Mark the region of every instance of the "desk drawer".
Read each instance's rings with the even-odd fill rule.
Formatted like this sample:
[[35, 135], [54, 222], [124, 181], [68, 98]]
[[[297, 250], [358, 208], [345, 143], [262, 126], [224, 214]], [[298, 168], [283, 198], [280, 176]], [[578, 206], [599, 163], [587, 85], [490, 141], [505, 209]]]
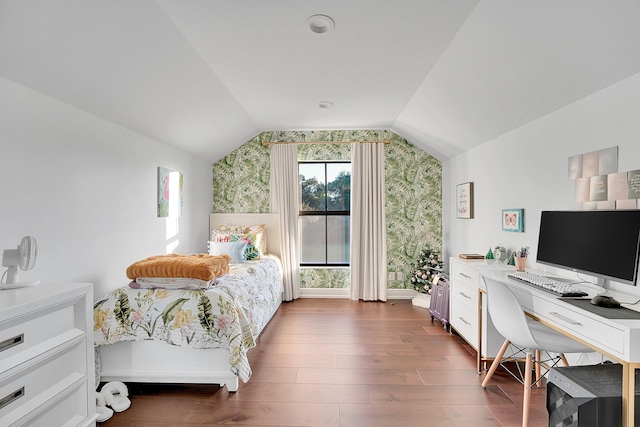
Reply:
[[580, 310], [576, 310], [565, 303], [539, 298], [534, 299], [531, 295], [521, 290], [512, 288], [524, 310], [529, 310], [537, 314], [541, 319], [546, 321], [553, 325], [557, 325], [563, 329], [588, 343], [593, 343], [600, 347], [605, 351], [609, 350], [619, 354], [624, 354], [624, 330], [602, 322], [600, 318], [594, 318], [587, 313]]
[[543, 314], [550, 322], [560, 324], [565, 328], [573, 332], [578, 337], [583, 339], [588, 342], [596, 340], [592, 337], [598, 337], [597, 344], [601, 347], [608, 348], [621, 354], [624, 353], [624, 331], [603, 323], [595, 319], [562, 306], [545, 301], [541, 301], [536, 309], [541, 315]]

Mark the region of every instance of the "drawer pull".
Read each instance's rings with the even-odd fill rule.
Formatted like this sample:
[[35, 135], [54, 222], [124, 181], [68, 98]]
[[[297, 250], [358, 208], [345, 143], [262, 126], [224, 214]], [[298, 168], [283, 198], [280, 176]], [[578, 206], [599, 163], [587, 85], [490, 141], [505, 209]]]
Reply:
[[20, 334], [20, 335], [14, 337], [0, 342], [0, 351], [8, 350], [8, 349], [20, 344], [24, 343], [24, 334]]
[[459, 317], [460, 320], [467, 325], [471, 326], [469, 325], [472, 325], [462, 317]]
[[18, 399], [23, 396], [24, 396], [25, 392], [25, 391], [24, 387], [21, 387], [21, 388], [13, 392], [1, 399], [0, 400], [0, 409], [4, 408], [5, 407]]
[[580, 325], [581, 327], [581, 323], [577, 322], [562, 315], [556, 312], [550, 312], [550, 314], [561, 319], [566, 322], [572, 325]]
[[468, 279], [471, 279], [471, 276], [467, 275], [463, 273], [460, 273], [458, 274]]
[[463, 292], [459, 292], [459, 294], [463, 297], [467, 299], [471, 299], [471, 297], [467, 295]]

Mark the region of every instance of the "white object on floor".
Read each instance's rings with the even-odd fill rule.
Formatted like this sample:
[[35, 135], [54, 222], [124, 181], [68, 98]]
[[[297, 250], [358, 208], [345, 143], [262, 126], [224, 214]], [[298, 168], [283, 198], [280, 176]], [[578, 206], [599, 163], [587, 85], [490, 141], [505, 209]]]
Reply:
[[95, 391], [96, 401], [96, 412], [98, 416], [96, 420], [98, 422], [105, 422], [113, 416], [114, 411], [106, 406], [106, 401], [104, 395], [100, 392]]
[[107, 405], [111, 407], [116, 412], [121, 412], [129, 408], [132, 402], [128, 398], [128, 391], [126, 386], [124, 383], [117, 381], [112, 381], [103, 386], [100, 393], [103, 395]]
[[419, 307], [426, 308], [430, 308], [430, 301], [431, 295], [427, 294], [419, 293], [412, 300], [412, 304]]

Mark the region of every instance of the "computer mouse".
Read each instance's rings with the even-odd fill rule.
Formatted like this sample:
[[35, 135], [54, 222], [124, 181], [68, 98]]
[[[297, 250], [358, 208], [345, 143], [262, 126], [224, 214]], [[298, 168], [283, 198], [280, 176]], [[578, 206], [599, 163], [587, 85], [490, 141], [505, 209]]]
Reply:
[[610, 296], [604, 295], [597, 295], [591, 299], [591, 304], [602, 307], [611, 308], [617, 308], [621, 307], [620, 302]]

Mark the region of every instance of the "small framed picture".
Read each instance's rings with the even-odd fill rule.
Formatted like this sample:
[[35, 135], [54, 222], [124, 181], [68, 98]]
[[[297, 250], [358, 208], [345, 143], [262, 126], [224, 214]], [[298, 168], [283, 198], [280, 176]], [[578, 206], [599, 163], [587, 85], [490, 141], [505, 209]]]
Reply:
[[461, 184], [457, 185], [456, 190], [456, 206], [457, 218], [468, 219], [473, 218], [473, 183], [471, 182]]
[[158, 166], [157, 171], [158, 180], [157, 195], [157, 217], [181, 217], [183, 205], [183, 178], [182, 173]]
[[502, 209], [502, 231], [519, 232], [524, 232], [524, 209]]

